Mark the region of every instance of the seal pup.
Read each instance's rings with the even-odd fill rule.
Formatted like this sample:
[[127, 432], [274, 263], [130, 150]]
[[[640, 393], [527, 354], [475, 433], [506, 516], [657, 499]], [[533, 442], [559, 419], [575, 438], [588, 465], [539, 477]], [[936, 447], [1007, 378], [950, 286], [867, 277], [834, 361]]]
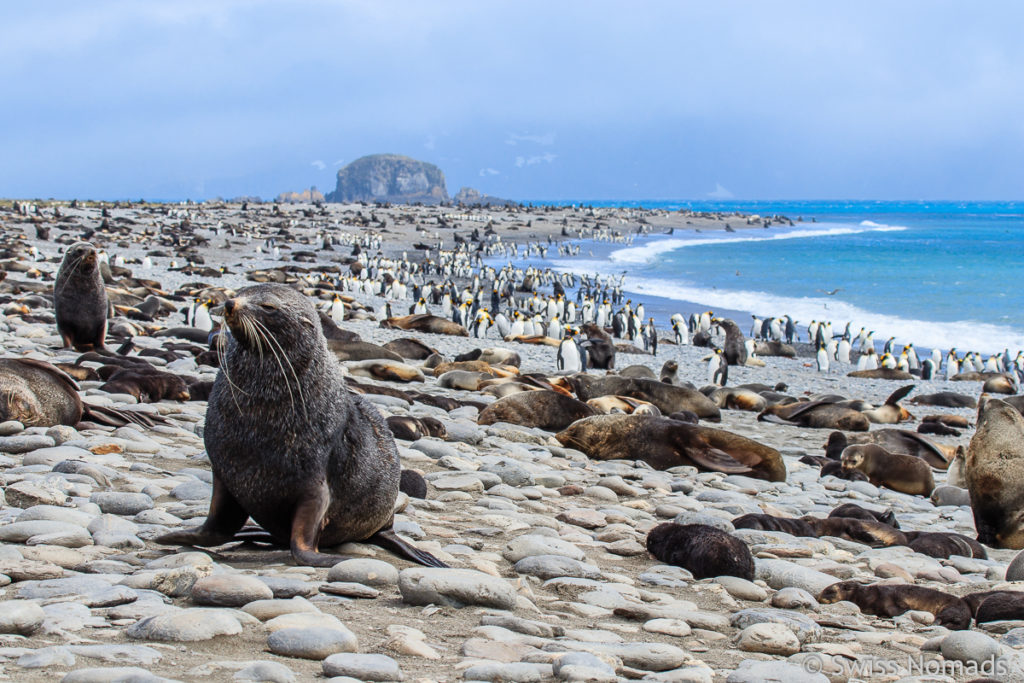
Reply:
[[1017, 549], [1024, 548], [1024, 419], [1018, 411], [1002, 400], [989, 399], [981, 404], [977, 428], [966, 452], [964, 469], [979, 542], [993, 547]]
[[214, 546], [230, 542], [250, 516], [279, 544], [288, 545], [297, 563], [313, 566], [331, 566], [343, 558], [318, 552], [320, 548], [351, 541], [373, 543], [425, 566], [445, 566], [439, 559], [399, 538], [392, 529], [394, 505], [399, 491], [400, 467], [394, 439], [383, 417], [362, 397], [348, 392], [337, 362], [330, 353], [315, 308], [307, 297], [285, 285], [265, 284], [245, 288], [224, 303], [224, 321], [231, 334], [220, 338], [221, 365], [208, 405], [204, 440], [213, 473], [213, 491], [207, 520], [196, 529], [171, 532], [155, 539], [162, 544]]
[[841, 462], [844, 470], [858, 470], [865, 474], [873, 485], [880, 486], [911, 495], [930, 495], [935, 486], [931, 468], [924, 460], [914, 456], [897, 453], [891, 453], [879, 446], [872, 444], [848, 446], [842, 453]]
[[687, 569], [697, 579], [712, 578], [725, 575], [739, 577], [749, 581], [754, 579], [754, 562], [747, 544], [726, 532], [711, 526], [698, 524], [684, 525], [666, 521], [653, 528], [647, 536], [646, 545], [648, 552], [662, 562]]
[[907, 385], [893, 392], [886, 400], [884, 405], [871, 409], [862, 411], [872, 423], [881, 424], [894, 424], [914, 418], [908, 411], [898, 403], [914, 389], [916, 385]]
[[104, 350], [110, 304], [99, 270], [99, 256], [97, 250], [88, 242], [76, 242], [67, 249], [55, 279], [53, 297], [57, 329], [62, 339], [64, 348], [71, 347], [78, 351]]
[[878, 584], [864, 585], [854, 581], [846, 581], [833, 584], [825, 588], [818, 597], [819, 603], [830, 604], [841, 601], [850, 601], [857, 605], [863, 613], [889, 617], [897, 616], [911, 610], [926, 611], [935, 615], [937, 623], [953, 630], [963, 630], [969, 627], [972, 615], [969, 606], [961, 598], [936, 590], [920, 586], [908, 585], [886, 585]]

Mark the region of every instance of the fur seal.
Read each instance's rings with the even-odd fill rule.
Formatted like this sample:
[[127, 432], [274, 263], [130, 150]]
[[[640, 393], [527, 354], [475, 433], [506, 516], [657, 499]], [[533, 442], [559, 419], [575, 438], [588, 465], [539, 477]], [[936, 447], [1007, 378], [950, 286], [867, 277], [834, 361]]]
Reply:
[[99, 389], [109, 393], [123, 393], [133, 395], [139, 402], [148, 403], [164, 400], [187, 401], [191, 399], [191, 395], [184, 379], [178, 375], [158, 370], [150, 366], [146, 368], [142, 366], [136, 368], [118, 368]]
[[618, 374], [623, 377], [642, 379], [656, 379], [657, 377], [651, 369], [643, 365], [631, 365], [619, 371]]
[[663, 365], [660, 372], [660, 381], [667, 384], [676, 384], [678, 380], [678, 363], [673, 360], [667, 360]]
[[774, 449], [742, 436], [727, 431], [692, 425], [665, 417], [614, 414], [589, 417], [577, 421], [554, 437], [563, 445], [581, 450], [594, 460], [610, 460], [617, 459], [640, 460], [661, 471], [680, 465], [691, 465], [703, 470], [718, 471], [774, 481], [785, 481], [786, 469], [780, 453]]
[[789, 518], [757, 513], [749, 513], [733, 519], [732, 524], [735, 529], [751, 529], [786, 533], [798, 537], [816, 537], [817, 535], [812, 527], [805, 520], [798, 518]]
[[145, 426], [153, 426], [154, 419], [141, 412], [110, 409], [83, 403], [78, 393], [79, 388], [76, 382], [62, 370], [46, 362], [28, 358], [0, 358], [0, 391], [5, 399], [0, 402], [0, 420], [16, 420], [27, 426], [48, 427], [59, 425], [75, 426], [82, 420], [119, 427], [131, 422]]
[[388, 426], [395, 438], [411, 441], [415, 441], [425, 436], [430, 436], [443, 439], [447, 436], [447, 432], [440, 420], [431, 417], [389, 416], [386, 420]]
[[784, 424], [793, 424], [809, 428], [826, 429], [838, 429], [846, 431], [869, 431], [870, 423], [868, 417], [859, 411], [828, 401], [806, 401], [784, 405], [776, 404], [767, 406], [757, 417], [758, 421], [766, 421]]
[[413, 382], [424, 382], [425, 378], [422, 372], [417, 368], [403, 362], [379, 359], [351, 362], [345, 365], [347, 371], [354, 376], [365, 377], [385, 381], [408, 383]]
[[520, 392], [507, 396], [492, 403], [479, 414], [477, 421], [479, 425], [489, 425], [498, 422], [504, 422], [551, 431], [563, 430], [576, 421], [598, 414], [594, 408], [581, 401], [550, 390]]
[[599, 378], [583, 374], [578, 374], [569, 378], [578, 397], [583, 401], [607, 395], [615, 395], [638, 399], [654, 404], [665, 415], [681, 411], [691, 411], [703, 420], [720, 421], [721, 415], [719, 408], [713, 402], [698, 391], [685, 387], [666, 384], [656, 380], [627, 378], [611, 375]]
[[879, 446], [872, 444], [848, 446], [843, 452], [841, 459], [843, 470], [858, 470], [865, 474], [873, 485], [884, 487], [907, 494], [929, 496], [935, 487], [931, 467], [922, 459], [908, 455], [889, 452]]
[[886, 585], [878, 584], [864, 585], [854, 581], [844, 581], [827, 586], [818, 597], [819, 603], [830, 604], [845, 600], [855, 603], [864, 613], [888, 617], [894, 617], [911, 610], [926, 611], [935, 615], [937, 623], [953, 630], [963, 630], [969, 627], [971, 619], [971, 610], [965, 601], [960, 598], [937, 590], [915, 585]]
[[777, 341], [757, 341], [754, 346], [755, 352], [758, 356], [772, 357], [797, 358], [797, 352], [793, 346]]
[[476, 391], [480, 388], [483, 381], [491, 376], [485, 373], [465, 370], [449, 370], [438, 377], [437, 386], [444, 388], [449, 388], [470, 391]]
[[759, 412], [765, 409], [768, 404], [767, 399], [752, 391], [737, 387], [709, 387], [710, 391], [706, 395], [720, 408], [731, 410], [739, 410], [751, 412]]
[[518, 353], [509, 349], [498, 347], [492, 347], [484, 349], [474, 349], [466, 353], [454, 357], [455, 362], [478, 360], [491, 365], [506, 365], [518, 368], [521, 364], [521, 359]]
[[911, 404], [941, 407], [958, 408], [969, 408], [973, 409], [977, 407], [977, 402], [973, 397], [953, 392], [939, 392], [931, 394], [918, 395], [908, 400]]
[[737, 324], [730, 319], [716, 318], [712, 322], [725, 331], [725, 341], [723, 345], [723, 352], [728, 364], [732, 366], [741, 365], [745, 365], [748, 357], [747, 349], [745, 345], [745, 338]]
[[848, 600], [856, 605], [866, 614], [875, 614], [879, 616], [897, 616], [912, 609], [932, 612], [938, 624], [954, 631], [962, 631], [971, 625], [971, 609], [967, 603], [953, 595], [921, 586], [871, 584], [866, 586], [853, 581], [845, 581], [826, 587], [818, 597], [818, 602], [826, 605], [843, 600]]
[[1007, 590], [997, 590], [969, 594], [962, 599], [971, 607], [977, 624], [998, 621], [1016, 621], [1024, 619], [1024, 592]]
[[438, 351], [418, 340], [411, 338], [400, 338], [388, 342], [383, 345], [383, 348], [398, 354], [401, 358], [411, 360], [424, 360]]
[[394, 504], [399, 490], [400, 466], [394, 439], [379, 412], [361, 396], [349, 393], [339, 368], [328, 348], [315, 308], [307, 297], [286, 285], [264, 284], [244, 288], [224, 304], [224, 320], [231, 333], [221, 344], [222, 363], [208, 405], [204, 438], [213, 473], [213, 491], [207, 520], [198, 528], [168, 533], [155, 540], [163, 544], [215, 546], [231, 541], [250, 516], [279, 544], [288, 544], [297, 563], [314, 566], [332, 566], [342, 558], [320, 553], [318, 549], [352, 541], [371, 542], [423, 565], [445, 566], [440, 560], [399, 538], [392, 530]]
[[660, 414], [656, 406], [650, 403], [631, 398], [611, 395], [607, 395], [597, 398], [588, 400], [586, 403], [595, 409], [598, 413], [605, 414], [609, 414], [616, 412], [628, 414], [632, 414], [640, 410], [640, 414]]
[[850, 371], [847, 375], [848, 377], [872, 379], [895, 380], [912, 380], [916, 378], [908, 372], [896, 369], [884, 368], [876, 368], [878, 369]]
[[905, 533], [910, 547], [917, 552], [936, 558], [947, 559], [953, 555], [983, 559], [987, 559], [987, 552], [982, 545], [975, 540], [963, 535], [952, 532], [933, 532], [909, 531]]
[[984, 383], [982, 389], [983, 393], [992, 393], [1008, 395], [1013, 395], [1017, 393], [1016, 388], [1009, 378], [1003, 375], [988, 379]]
[[980, 543], [994, 547], [1017, 549], [1024, 548], [1024, 417], [1006, 402], [996, 399], [989, 399], [981, 404], [977, 429], [968, 446], [965, 461], [966, 481]]
[[899, 404], [899, 401], [912, 391], [916, 385], [908, 385], [896, 390], [888, 397], [883, 405], [875, 408], [862, 411], [872, 423], [879, 424], [894, 424], [914, 418], [908, 411]]
[[856, 519], [860, 519], [868, 521], [876, 521], [890, 526], [896, 529], [900, 528], [898, 521], [891, 509], [883, 512], [876, 512], [853, 503], [848, 503], [837, 506], [829, 513], [828, 517], [840, 517]]
[[931, 467], [944, 470], [948, 467], [948, 459], [952, 453], [947, 454], [940, 446], [918, 433], [906, 430], [890, 429], [878, 429], [865, 434], [847, 435], [837, 431], [830, 434], [825, 449], [827, 458], [841, 460], [842, 453], [849, 445], [866, 444], [875, 444], [892, 453], [900, 453], [917, 457], [926, 461]]
[[99, 270], [98, 251], [88, 242], [76, 242], [67, 249], [55, 279], [53, 291], [53, 299], [57, 329], [65, 348], [71, 347], [78, 351], [104, 349], [110, 307], [107, 295]]
[[469, 331], [464, 327], [447, 319], [427, 314], [416, 314], [412, 315], [388, 318], [380, 323], [381, 328], [394, 328], [406, 330], [410, 330], [455, 336], [469, 337]]
[[382, 360], [398, 362], [403, 362], [403, 357], [391, 349], [375, 344], [359, 340], [344, 342], [329, 340], [327, 345], [338, 361], [351, 361]]
[[681, 567], [691, 572], [696, 579], [712, 578], [725, 575], [739, 577], [749, 581], [754, 579], [754, 562], [747, 544], [726, 532], [711, 526], [698, 524], [684, 525], [666, 521], [653, 528], [647, 536], [646, 546], [649, 553], [664, 563]]

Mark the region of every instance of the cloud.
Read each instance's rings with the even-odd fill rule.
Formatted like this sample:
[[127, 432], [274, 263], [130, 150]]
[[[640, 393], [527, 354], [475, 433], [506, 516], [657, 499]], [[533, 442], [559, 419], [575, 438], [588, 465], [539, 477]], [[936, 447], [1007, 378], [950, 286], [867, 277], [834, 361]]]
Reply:
[[339, 159], [334, 162], [333, 161], [333, 166], [340, 166], [344, 164], [345, 163], [344, 159]]
[[506, 137], [505, 144], [513, 146], [521, 142], [528, 142], [546, 146], [554, 144], [556, 136], [555, 132], [549, 132], [542, 135], [522, 134], [509, 133]]
[[726, 188], [721, 185], [720, 183], [716, 182], [716, 187], [714, 191], [707, 193], [707, 197], [714, 199], [730, 199], [734, 197], [734, 194]]
[[437, 139], [435, 135], [429, 135], [426, 141], [423, 146], [428, 150], [434, 150], [436, 146], [436, 141]]
[[500, 171], [496, 169], [488, 167], [489, 168], [484, 168], [480, 169], [479, 174], [480, 177], [483, 177], [491, 175], [500, 175]]
[[319, 159], [311, 162], [312, 166], [321, 171], [325, 170], [327, 166], [326, 163]]
[[557, 155], [549, 152], [542, 155], [531, 156], [529, 157], [517, 156], [515, 160], [515, 165], [520, 168], [541, 163], [552, 163], [557, 157]]

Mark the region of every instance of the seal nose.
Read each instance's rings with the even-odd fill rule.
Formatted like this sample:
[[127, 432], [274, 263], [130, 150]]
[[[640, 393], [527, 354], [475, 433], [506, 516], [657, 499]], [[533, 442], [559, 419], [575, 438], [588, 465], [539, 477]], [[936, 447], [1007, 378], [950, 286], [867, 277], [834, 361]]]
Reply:
[[225, 310], [228, 314], [233, 313], [236, 307], [236, 299], [229, 299], [225, 301], [224, 306]]

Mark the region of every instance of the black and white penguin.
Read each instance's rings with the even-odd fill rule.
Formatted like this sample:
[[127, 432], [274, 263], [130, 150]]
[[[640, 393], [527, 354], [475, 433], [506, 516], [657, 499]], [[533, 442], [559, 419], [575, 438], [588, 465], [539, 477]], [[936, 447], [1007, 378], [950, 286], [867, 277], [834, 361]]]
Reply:
[[205, 300], [194, 309], [192, 327], [208, 332], [212, 330], [213, 322], [209, 310], [211, 300]]
[[556, 366], [559, 372], [572, 373], [581, 372], [586, 370], [586, 352], [582, 349], [572, 333], [571, 330], [567, 330], [566, 334], [558, 346], [556, 357]]
[[931, 380], [935, 373], [935, 365], [932, 358], [926, 358], [921, 363], [921, 376], [922, 380]]
[[816, 357], [818, 371], [824, 373], [828, 373], [830, 367], [829, 358], [829, 354], [824, 343], [819, 342]]
[[648, 320], [647, 325], [643, 327], [642, 334], [645, 349], [655, 355], [657, 354], [657, 345], [658, 343], [656, 330], [653, 317]]
[[883, 349], [883, 355], [888, 354], [892, 354], [893, 350], [894, 343], [895, 337], [890, 337], [885, 343]]
[[707, 366], [708, 382], [715, 385], [724, 387], [726, 385], [728, 372], [728, 363], [721, 349], [715, 348], [713, 354], [709, 357]]

